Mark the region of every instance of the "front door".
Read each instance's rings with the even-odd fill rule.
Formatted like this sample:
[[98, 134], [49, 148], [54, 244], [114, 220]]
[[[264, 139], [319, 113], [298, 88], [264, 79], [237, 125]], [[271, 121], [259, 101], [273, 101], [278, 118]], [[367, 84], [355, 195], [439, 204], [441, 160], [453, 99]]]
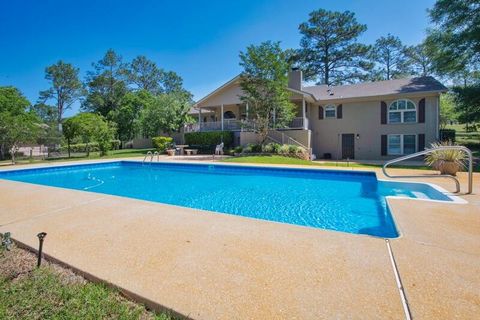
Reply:
[[355, 135], [353, 134], [342, 134], [342, 159], [354, 159], [355, 141]]

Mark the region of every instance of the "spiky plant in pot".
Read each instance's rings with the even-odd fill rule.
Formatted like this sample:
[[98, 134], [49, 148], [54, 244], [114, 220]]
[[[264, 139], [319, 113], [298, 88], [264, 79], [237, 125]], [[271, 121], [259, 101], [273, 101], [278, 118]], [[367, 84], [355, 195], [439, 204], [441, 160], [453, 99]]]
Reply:
[[[430, 153], [425, 157], [425, 163], [430, 166], [441, 172], [441, 174], [448, 174], [456, 177], [456, 173], [465, 167], [466, 155], [462, 150], [448, 149], [450, 150], [437, 150]], [[445, 141], [441, 142], [431, 143], [431, 149], [444, 146], [454, 146], [455, 144], [450, 141]]]

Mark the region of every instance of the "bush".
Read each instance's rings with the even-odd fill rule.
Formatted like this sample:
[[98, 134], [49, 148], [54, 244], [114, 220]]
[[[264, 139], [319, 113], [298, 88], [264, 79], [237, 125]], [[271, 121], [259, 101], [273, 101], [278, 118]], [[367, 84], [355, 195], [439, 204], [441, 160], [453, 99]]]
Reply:
[[223, 141], [225, 148], [230, 148], [233, 143], [233, 132], [229, 131], [214, 131], [210, 132], [195, 132], [185, 133], [185, 143], [191, 146], [195, 145], [196, 146], [201, 146], [210, 148], [214, 149], [216, 145], [220, 144]]
[[441, 142], [442, 141], [450, 141], [455, 142], [456, 136], [456, 131], [453, 129], [440, 129], [439, 134]]
[[242, 153], [243, 149], [243, 148], [242, 146], [238, 146], [234, 148], [234, 153]]
[[265, 145], [263, 149], [265, 153], [272, 153], [276, 154], [278, 153], [281, 146], [280, 144], [276, 143], [270, 143], [266, 145]]
[[243, 150], [244, 153], [261, 153], [262, 151], [262, 145], [260, 144], [247, 144], [247, 145]]
[[[76, 153], [83, 153], [87, 152], [87, 144], [85, 143], [79, 143], [77, 144], [71, 144], [70, 147], [71, 152]], [[94, 142], [89, 144], [88, 145], [88, 150], [91, 152], [96, 152], [100, 151], [100, 148], [98, 143]], [[60, 148], [61, 153], [62, 152], [67, 152], [69, 147], [65, 145]]]
[[156, 137], [152, 138], [152, 142], [154, 147], [158, 150], [159, 153], [164, 153], [167, 149], [171, 147], [173, 143], [173, 138], [169, 137], [159, 136], [160, 137]]

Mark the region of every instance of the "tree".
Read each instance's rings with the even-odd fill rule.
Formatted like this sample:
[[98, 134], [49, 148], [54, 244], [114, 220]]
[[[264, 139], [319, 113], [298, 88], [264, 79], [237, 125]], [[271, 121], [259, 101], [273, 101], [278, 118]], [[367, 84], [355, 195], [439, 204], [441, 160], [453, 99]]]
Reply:
[[111, 148], [111, 141], [114, 136], [114, 127], [100, 115], [92, 113], [80, 113], [66, 121], [67, 132], [66, 137], [69, 145], [72, 139], [79, 137], [87, 146], [87, 157], [90, 153], [89, 145], [93, 142], [96, 142], [99, 146], [101, 156], [105, 155]]
[[281, 126], [290, 122], [294, 115], [293, 111], [294, 107], [290, 100], [290, 93], [287, 89], [288, 85], [288, 73], [290, 66], [287, 60], [287, 53], [280, 48], [280, 43], [276, 42], [266, 41], [257, 46], [252, 45], [247, 47], [246, 52], [240, 52], [240, 66], [244, 67], [241, 76], [241, 86], [243, 94], [240, 98], [243, 102], [248, 103], [250, 112], [254, 117], [261, 139], [262, 144], [266, 140], [270, 124], [275, 117], [277, 126]]
[[163, 75], [163, 71], [157, 67], [156, 63], [143, 56], [137, 56], [129, 65], [128, 74], [128, 78], [130, 82], [136, 86], [140, 90], [144, 90], [154, 94], [161, 92], [160, 84], [162, 80]]
[[157, 135], [161, 132], [164, 132], [170, 135], [174, 132], [178, 131], [182, 126], [190, 120], [188, 113], [191, 106], [184, 96], [173, 93], [162, 94], [155, 96], [151, 103], [147, 104], [140, 114], [139, 123], [140, 130], [144, 136], [152, 137]]
[[480, 84], [463, 87], [455, 87], [453, 88], [455, 104], [456, 104], [456, 110], [458, 114], [458, 118], [459, 122], [466, 125], [468, 131], [469, 124], [475, 123], [480, 121]]
[[388, 34], [387, 36], [377, 39], [371, 50], [370, 55], [371, 60], [375, 67], [373, 74], [374, 80], [389, 80], [393, 78], [397, 78], [403, 76], [408, 73], [407, 69], [408, 61], [406, 53], [406, 49], [398, 37]]
[[121, 101], [128, 90], [126, 83], [126, 67], [122, 60], [121, 56], [117, 55], [112, 49], [109, 49], [101, 60], [93, 64], [94, 70], [87, 73], [87, 80], [88, 94], [82, 106], [82, 110], [98, 113], [105, 117], [107, 117], [110, 111], [116, 110], [120, 105]]
[[136, 131], [136, 123], [142, 110], [149, 108], [154, 102], [156, 98], [148, 91], [142, 90], [140, 91], [127, 93], [123, 98], [118, 109], [110, 111], [109, 118], [117, 124], [117, 130], [118, 138], [122, 141], [127, 141], [134, 138]]
[[454, 97], [454, 95], [450, 93], [447, 93], [440, 96], [440, 117], [439, 121], [440, 125], [440, 129], [445, 129], [447, 125], [451, 123], [456, 120], [457, 120], [457, 115], [455, 110], [456, 108]]
[[371, 65], [366, 59], [369, 47], [357, 42], [357, 38], [367, 30], [367, 26], [357, 22], [354, 13], [348, 11], [342, 12], [334, 12], [321, 9], [310, 13], [308, 22], [302, 23], [299, 28], [302, 37], [296, 59], [304, 71], [305, 79], [315, 81], [321, 84], [334, 85], [354, 82], [364, 79], [366, 75], [365, 71], [370, 70]]
[[67, 142], [68, 157], [70, 158], [71, 156], [71, 144], [74, 139], [79, 135], [79, 123], [75, 117], [73, 117], [65, 120], [63, 124], [63, 134]]
[[34, 142], [40, 134], [42, 130], [42, 125], [41, 120], [37, 117], [35, 113], [28, 110], [30, 103], [22, 94], [19, 90], [13, 87], [0, 87], [0, 157], [4, 160], [6, 152], [10, 153], [13, 165], [15, 162], [15, 154], [22, 143]]
[[430, 53], [433, 58], [435, 69], [441, 74], [453, 75], [464, 72], [467, 70], [478, 70], [480, 59], [480, 0], [437, 0], [433, 8], [430, 12], [431, 21], [435, 24], [436, 28], [428, 30], [427, 44], [429, 48]]
[[82, 84], [78, 78], [79, 69], [74, 67], [72, 64], [66, 63], [61, 60], [45, 69], [45, 79], [50, 82], [50, 88], [40, 92], [40, 97], [39, 99], [41, 103], [45, 103], [50, 100], [54, 100], [57, 110], [57, 121], [60, 131], [61, 129], [61, 122], [64, 111], [70, 108], [75, 101], [77, 101], [82, 94]]
[[45, 124], [44, 129], [41, 136], [37, 140], [37, 144], [56, 145], [60, 145], [62, 138], [62, 133], [58, 129], [58, 111], [57, 107], [48, 105], [43, 103], [38, 103], [31, 107], [31, 111], [35, 113], [41, 120]]
[[411, 46], [406, 49], [406, 54], [408, 58], [407, 62], [410, 67], [410, 71], [412, 74], [419, 75], [423, 77], [433, 75], [433, 69], [432, 60], [428, 52], [428, 49], [426, 43], [422, 43], [415, 46]]

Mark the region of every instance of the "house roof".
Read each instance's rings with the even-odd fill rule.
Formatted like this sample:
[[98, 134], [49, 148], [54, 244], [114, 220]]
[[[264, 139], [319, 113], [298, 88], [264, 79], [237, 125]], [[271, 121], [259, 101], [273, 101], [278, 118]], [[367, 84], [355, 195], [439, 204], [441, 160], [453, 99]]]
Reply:
[[356, 98], [397, 94], [428, 92], [446, 92], [448, 89], [438, 81], [432, 77], [416, 77], [412, 78], [408, 78], [362, 83], [349, 85], [333, 86], [322, 85], [303, 87], [302, 91], [310, 93], [318, 100], [330, 100]]

